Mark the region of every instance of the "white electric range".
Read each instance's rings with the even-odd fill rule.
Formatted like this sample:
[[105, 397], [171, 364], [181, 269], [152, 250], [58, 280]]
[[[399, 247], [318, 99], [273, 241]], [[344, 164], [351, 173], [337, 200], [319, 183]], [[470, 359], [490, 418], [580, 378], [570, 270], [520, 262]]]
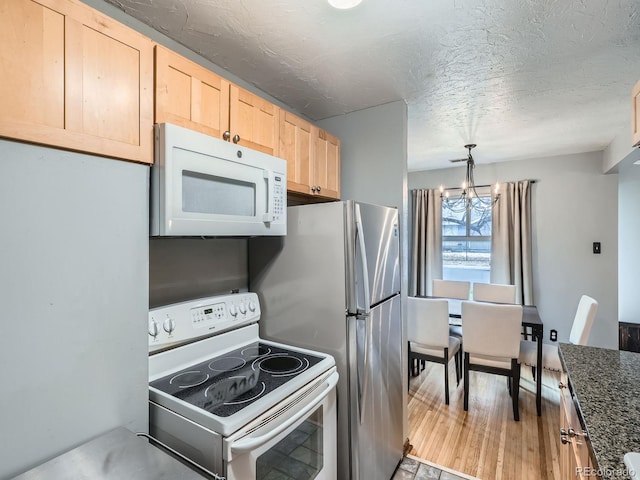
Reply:
[[229, 295], [206, 298], [155, 308], [149, 312], [149, 370], [150, 434], [208, 470], [229, 480], [245, 480], [279, 478], [286, 480], [336, 479], [336, 408], [335, 387], [338, 377], [333, 357], [326, 354], [259, 339], [258, 326], [261, 312], [257, 295], [253, 293], [238, 293]]

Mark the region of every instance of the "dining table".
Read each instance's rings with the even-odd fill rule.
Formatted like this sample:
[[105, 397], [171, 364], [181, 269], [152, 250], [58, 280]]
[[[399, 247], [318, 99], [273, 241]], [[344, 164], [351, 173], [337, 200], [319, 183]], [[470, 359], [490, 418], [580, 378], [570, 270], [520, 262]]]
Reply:
[[[543, 323], [539, 315], [536, 305], [523, 305], [522, 327], [530, 328], [532, 337], [537, 342], [537, 365], [542, 367], [542, 350], [544, 331]], [[448, 302], [450, 323], [452, 325], [461, 325], [463, 321], [462, 314], [462, 302], [467, 300], [447, 298]], [[542, 404], [541, 398], [542, 388], [542, 379], [541, 370], [539, 367], [536, 379], [536, 403], [537, 415], [541, 416]], [[428, 296], [424, 298], [444, 298], [442, 297]]]

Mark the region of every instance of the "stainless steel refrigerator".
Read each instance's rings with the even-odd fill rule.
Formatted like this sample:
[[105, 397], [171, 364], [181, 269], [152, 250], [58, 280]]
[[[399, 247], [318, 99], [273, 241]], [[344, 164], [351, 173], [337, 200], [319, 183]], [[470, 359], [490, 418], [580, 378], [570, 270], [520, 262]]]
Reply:
[[401, 460], [403, 451], [402, 360], [402, 328], [401, 324], [398, 219], [397, 209], [348, 201], [288, 207], [287, 236], [278, 238], [253, 238], [249, 243], [250, 288], [260, 296], [262, 312], [260, 331], [262, 337], [330, 353], [334, 356], [340, 376], [338, 387], [338, 479], [388, 480]]

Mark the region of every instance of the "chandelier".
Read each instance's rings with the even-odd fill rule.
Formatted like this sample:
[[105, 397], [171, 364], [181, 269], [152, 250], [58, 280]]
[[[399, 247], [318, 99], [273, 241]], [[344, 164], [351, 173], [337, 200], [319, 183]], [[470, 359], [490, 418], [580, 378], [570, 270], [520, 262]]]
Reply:
[[[468, 155], [465, 159], [449, 160], [454, 163], [459, 162], [466, 162], [466, 170], [465, 179], [462, 184], [461, 188], [451, 189], [446, 189], [440, 185], [440, 194], [441, 200], [447, 204], [447, 208], [453, 211], [468, 211], [469, 209], [480, 210], [486, 210], [487, 207], [492, 207], [500, 199], [499, 186], [497, 182], [495, 186], [493, 198], [479, 195], [476, 189], [477, 187], [474, 180], [473, 172], [475, 165], [471, 150], [477, 146], [476, 144], [468, 144], [464, 146], [468, 151]], [[456, 197], [450, 197], [450, 190], [461, 190], [461, 193]]]

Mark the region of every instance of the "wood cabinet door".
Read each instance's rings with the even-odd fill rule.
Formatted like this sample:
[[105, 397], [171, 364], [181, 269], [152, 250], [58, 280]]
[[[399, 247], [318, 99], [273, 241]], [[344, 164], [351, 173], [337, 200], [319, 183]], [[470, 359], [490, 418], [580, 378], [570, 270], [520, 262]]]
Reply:
[[340, 142], [338, 138], [321, 129], [314, 127], [315, 131], [314, 139], [315, 145], [315, 149], [313, 174], [314, 184], [318, 189], [316, 192], [317, 195], [333, 199], [340, 199]]
[[229, 82], [223, 78], [195, 63], [157, 44], [155, 50], [155, 123], [161, 123], [168, 122], [219, 138], [223, 137], [224, 132], [229, 130]]
[[286, 111], [281, 111], [280, 117], [279, 138], [279, 157], [287, 160], [287, 190], [299, 193], [307, 194], [311, 194], [312, 176], [312, 159], [314, 144], [312, 137], [312, 125], [304, 120]]
[[632, 140], [633, 146], [640, 146], [640, 81], [634, 86], [632, 92]]
[[0, 85], [0, 94], [7, 102], [0, 111], [0, 136], [152, 164], [153, 114], [153, 53], [151, 40], [81, 3], [70, 0], [3, 0], [0, 4], [0, 69], [3, 73]]
[[563, 428], [567, 433], [571, 427], [576, 432], [576, 436], [571, 436], [566, 439], [570, 442], [565, 444], [560, 443], [560, 459], [562, 478], [585, 480], [590, 477], [595, 469], [589, 453], [588, 439], [585, 435], [581, 425], [578, 413], [572, 395], [568, 386], [566, 375], [562, 374], [562, 383], [565, 387], [561, 388], [560, 417], [560, 428]]
[[[45, 135], [48, 129], [64, 129], [64, 93], [65, 71], [64, 55], [65, 41], [64, 37], [65, 13], [36, 2], [23, 0], [3, 0], [0, 5], [0, 96], [2, 103], [0, 110], [0, 135], [27, 140], [36, 140]], [[58, 10], [65, 10], [59, 4]]]
[[235, 135], [239, 136], [239, 144], [278, 157], [279, 131], [279, 121], [280, 109], [275, 105], [231, 83], [230, 88], [230, 136], [232, 142]]

